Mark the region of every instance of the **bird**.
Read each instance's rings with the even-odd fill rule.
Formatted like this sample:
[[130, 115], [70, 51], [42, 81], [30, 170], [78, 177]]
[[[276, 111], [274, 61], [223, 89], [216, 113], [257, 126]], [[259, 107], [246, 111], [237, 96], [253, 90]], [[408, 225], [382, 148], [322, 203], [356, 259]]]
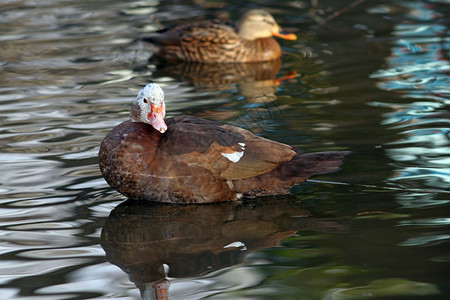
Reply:
[[189, 115], [181, 115], [165, 118], [166, 109], [163, 90], [157, 83], [149, 83], [140, 90], [131, 106], [129, 119], [116, 126], [109, 132], [101, 143], [98, 154], [100, 170], [107, 183], [113, 188], [129, 198], [157, 202], [180, 204], [195, 204], [222, 202], [271, 195], [288, 194], [291, 187], [304, 181], [311, 176], [337, 171], [348, 151], [334, 151], [310, 153], [303, 153], [294, 147], [258, 136], [245, 129]]
[[284, 32], [270, 13], [261, 9], [253, 9], [246, 12], [236, 24], [230, 21], [216, 20], [205, 20], [167, 28], [141, 39], [152, 44], [157, 47], [156, 54], [168, 61], [176, 62], [181, 61], [207, 63], [237, 63], [270, 61], [281, 57], [282, 53], [280, 46], [273, 36], [289, 40], [297, 40], [297, 35]]

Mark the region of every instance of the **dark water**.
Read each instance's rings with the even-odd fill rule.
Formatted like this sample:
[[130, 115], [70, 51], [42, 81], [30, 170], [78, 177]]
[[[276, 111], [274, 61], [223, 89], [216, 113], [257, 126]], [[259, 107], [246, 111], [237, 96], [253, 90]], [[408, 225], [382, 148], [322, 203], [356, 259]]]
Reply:
[[[0, 165], [0, 299], [137, 299], [152, 292], [152, 283], [163, 278], [163, 264], [170, 266], [168, 275], [169, 291], [170, 299], [358, 299], [362, 298], [443, 299], [450, 297], [450, 241], [449, 53], [450, 2], [443, 1], [253, 1], [243, 5], [241, 1], [188, 2], [184, 1], [6, 1], [0, 2]], [[248, 202], [188, 207], [156, 206], [127, 200], [106, 185], [97, 167], [98, 144], [113, 126], [128, 118], [128, 109], [139, 88], [150, 81], [159, 83], [165, 89], [169, 115], [186, 113], [241, 126], [265, 137], [300, 147], [303, 151], [352, 150], [341, 172], [319, 176], [293, 189], [291, 196], [270, 197]], [[285, 54], [282, 61], [258, 65], [218, 66], [185, 65], [161, 66], [148, 59], [152, 53], [136, 39], [159, 28], [158, 22], [169, 25], [201, 18], [224, 17], [236, 18], [245, 8], [263, 7], [271, 11], [280, 24], [300, 37], [296, 42], [280, 41]]]

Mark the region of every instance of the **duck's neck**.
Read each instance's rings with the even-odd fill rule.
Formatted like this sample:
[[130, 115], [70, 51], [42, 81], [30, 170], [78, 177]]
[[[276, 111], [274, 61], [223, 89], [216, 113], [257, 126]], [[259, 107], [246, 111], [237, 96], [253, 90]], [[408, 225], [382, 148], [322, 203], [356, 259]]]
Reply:
[[138, 103], [135, 100], [132, 105], [130, 109], [130, 117], [132, 122], [140, 122], [141, 116], [141, 109]]

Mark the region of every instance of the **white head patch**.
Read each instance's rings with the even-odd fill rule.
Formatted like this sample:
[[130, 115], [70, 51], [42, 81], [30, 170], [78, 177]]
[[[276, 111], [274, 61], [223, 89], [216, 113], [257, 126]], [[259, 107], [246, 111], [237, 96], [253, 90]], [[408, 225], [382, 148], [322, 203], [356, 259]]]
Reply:
[[156, 106], [160, 106], [159, 105], [164, 102], [164, 93], [160, 86], [158, 84], [154, 83], [150, 83], [145, 86], [139, 91], [137, 95], [136, 100], [147, 99], [148, 101]]
[[150, 83], [143, 87], [138, 93], [131, 110], [131, 117], [133, 121], [139, 121], [147, 123], [147, 116], [152, 111], [151, 104], [155, 107], [160, 107], [162, 104], [162, 108], [163, 118], [165, 115], [165, 111], [164, 92], [158, 84], [154, 83]]

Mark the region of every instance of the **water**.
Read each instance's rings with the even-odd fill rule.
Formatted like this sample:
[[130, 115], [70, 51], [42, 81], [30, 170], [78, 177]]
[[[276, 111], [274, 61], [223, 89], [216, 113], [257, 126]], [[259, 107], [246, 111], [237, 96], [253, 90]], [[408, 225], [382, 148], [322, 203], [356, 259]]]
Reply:
[[[444, 299], [449, 297], [449, 202], [450, 162], [449, 153], [449, 7], [447, 1], [363, 1], [349, 10], [349, 1], [318, 1], [318, 8], [307, 2], [258, 1], [245, 4], [245, 9], [261, 6], [270, 9], [280, 24], [300, 36], [297, 42], [280, 41], [285, 53], [282, 61], [253, 66], [207, 67], [197, 65], [161, 66], [148, 59], [151, 53], [136, 38], [159, 28], [152, 15], [162, 24], [176, 24], [199, 18], [237, 16], [241, 11], [242, 1], [188, 3], [184, 1], [6, 1], [0, 2], [0, 158], [2, 169], [0, 176], [0, 299], [137, 299], [152, 292], [152, 284], [164, 275], [162, 264], [169, 265], [169, 299], [358, 299], [362, 297]], [[129, 105], [140, 87], [148, 82], [158, 82], [165, 88], [169, 115], [187, 113], [244, 127], [262, 136], [300, 147], [304, 152], [327, 150], [353, 150], [340, 172], [319, 176], [293, 189], [291, 196], [270, 197], [242, 203], [187, 207], [157, 206], [127, 200], [106, 185], [97, 167], [97, 150], [102, 139], [113, 126], [128, 118]]]

